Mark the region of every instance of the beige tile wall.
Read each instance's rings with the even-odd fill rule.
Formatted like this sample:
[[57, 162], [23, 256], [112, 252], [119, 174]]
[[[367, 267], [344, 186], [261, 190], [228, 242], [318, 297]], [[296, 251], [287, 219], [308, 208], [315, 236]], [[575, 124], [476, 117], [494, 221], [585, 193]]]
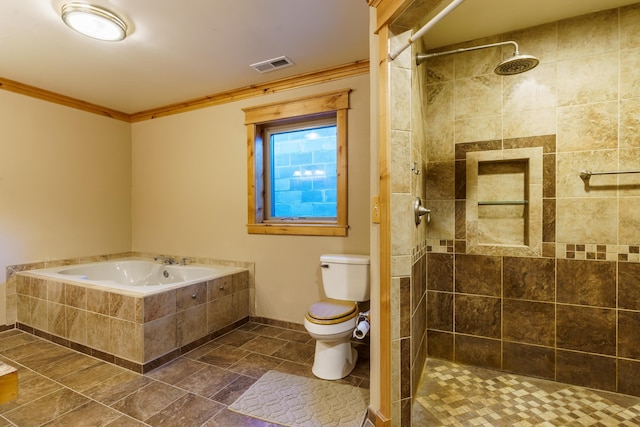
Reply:
[[[454, 48], [504, 40], [516, 40], [521, 52], [537, 56], [542, 61], [536, 69], [520, 75], [500, 78], [492, 73], [492, 66], [512, 53], [511, 47], [485, 49], [435, 58], [414, 70], [428, 83], [423, 89], [427, 104], [423, 117], [429, 129], [426, 144], [429, 161], [428, 170], [442, 170], [454, 161], [454, 146], [461, 143], [556, 134], [556, 244], [598, 244], [624, 248], [640, 243], [640, 221], [635, 213], [640, 205], [640, 174], [594, 176], [586, 183], [579, 178], [579, 172], [585, 169], [596, 171], [640, 170], [640, 75], [637, 71], [640, 60], [640, 3], [618, 9], [604, 11], [463, 44]], [[429, 231], [430, 244], [454, 237], [455, 225], [439, 218], [455, 218], [452, 198], [430, 192], [427, 184], [427, 203], [439, 210]]]

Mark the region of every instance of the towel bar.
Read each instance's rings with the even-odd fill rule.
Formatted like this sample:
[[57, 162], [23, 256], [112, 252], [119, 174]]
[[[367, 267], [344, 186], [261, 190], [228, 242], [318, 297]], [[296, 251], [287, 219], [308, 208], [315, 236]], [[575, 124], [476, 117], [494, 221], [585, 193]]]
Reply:
[[618, 174], [629, 174], [640, 173], [640, 170], [622, 171], [614, 171], [598, 172], [594, 172], [587, 170], [582, 170], [579, 175], [581, 179], [585, 180], [589, 180], [593, 175]]

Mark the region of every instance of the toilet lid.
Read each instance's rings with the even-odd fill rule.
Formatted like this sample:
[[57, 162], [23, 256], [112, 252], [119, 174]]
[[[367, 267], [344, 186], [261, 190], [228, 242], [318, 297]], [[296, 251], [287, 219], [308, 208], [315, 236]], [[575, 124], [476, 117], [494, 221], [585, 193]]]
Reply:
[[357, 314], [357, 304], [352, 301], [333, 300], [329, 299], [324, 299], [311, 305], [306, 316], [307, 320], [313, 323], [320, 324], [334, 324], [343, 322], [354, 318]]

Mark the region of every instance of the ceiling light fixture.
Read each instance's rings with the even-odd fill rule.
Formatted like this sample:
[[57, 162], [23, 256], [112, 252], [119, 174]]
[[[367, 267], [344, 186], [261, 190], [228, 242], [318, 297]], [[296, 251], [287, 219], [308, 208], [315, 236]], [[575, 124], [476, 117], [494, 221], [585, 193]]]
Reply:
[[104, 8], [81, 2], [71, 2], [63, 5], [61, 11], [61, 15], [63, 20], [69, 27], [82, 34], [93, 38], [105, 41], [118, 41], [123, 40], [126, 36], [127, 26], [123, 19], [118, 16], [114, 13]]

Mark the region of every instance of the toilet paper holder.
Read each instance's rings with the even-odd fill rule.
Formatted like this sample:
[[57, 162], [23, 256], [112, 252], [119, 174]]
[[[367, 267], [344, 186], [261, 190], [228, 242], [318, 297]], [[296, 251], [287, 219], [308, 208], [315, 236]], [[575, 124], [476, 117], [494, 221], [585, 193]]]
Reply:
[[353, 337], [357, 339], [363, 339], [368, 333], [370, 329], [369, 316], [369, 311], [364, 312], [360, 312], [356, 320], [356, 326], [353, 332]]

